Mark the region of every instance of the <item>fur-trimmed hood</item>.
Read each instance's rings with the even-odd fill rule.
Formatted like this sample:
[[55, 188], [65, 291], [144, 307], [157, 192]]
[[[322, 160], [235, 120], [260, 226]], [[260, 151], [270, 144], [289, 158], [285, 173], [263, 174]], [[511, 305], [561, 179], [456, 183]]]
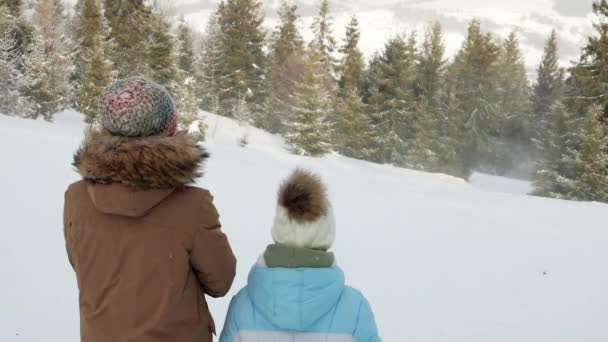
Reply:
[[104, 185], [117, 184], [141, 190], [178, 188], [193, 183], [197, 178], [202, 176], [202, 164], [209, 156], [205, 149], [198, 145], [194, 139], [184, 132], [179, 133], [174, 136], [154, 136], [142, 138], [130, 138], [115, 136], [102, 129], [91, 129], [86, 135], [83, 144], [75, 154], [73, 164], [84, 180], [91, 184], [100, 184]]

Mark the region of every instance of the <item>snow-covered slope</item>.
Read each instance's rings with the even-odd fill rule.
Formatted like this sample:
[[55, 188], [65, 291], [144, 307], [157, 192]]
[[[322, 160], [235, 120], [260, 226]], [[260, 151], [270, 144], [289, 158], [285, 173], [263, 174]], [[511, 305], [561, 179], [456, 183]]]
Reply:
[[[372, 303], [385, 341], [481, 342], [520, 341], [548, 342], [571, 341], [599, 342], [608, 340], [608, 269], [604, 266], [608, 256], [608, 206], [594, 203], [575, 203], [481, 190], [458, 179], [360, 162], [335, 155], [317, 159], [292, 156], [283, 151], [281, 139], [254, 129], [248, 131], [249, 145], [243, 149], [236, 143], [246, 132], [233, 121], [208, 114], [206, 119], [210, 127], [208, 146], [213, 155], [206, 168], [208, 173], [199, 183], [214, 192], [224, 225], [239, 259], [238, 275], [232, 294], [245, 283], [248, 270], [270, 239], [269, 228], [274, 214], [276, 190], [281, 180], [296, 166], [308, 167], [322, 174], [328, 184], [338, 223], [338, 236], [335, 252], [349, 283], [363, 290]], [[72, 152], [78, 147], [84, 125], [75, 112], [57, 115], [56, 124], [0, 116], [1, 175], [0, 180], [1, 235], [0, 244], [0, 342], [75, 342], [79, 340], [76, 282], [65, 256], [62, 232], [63, 191], [77, 176], [70, 165]], [[230, 299], [211, 300], [212, 310], [220, 326]]]

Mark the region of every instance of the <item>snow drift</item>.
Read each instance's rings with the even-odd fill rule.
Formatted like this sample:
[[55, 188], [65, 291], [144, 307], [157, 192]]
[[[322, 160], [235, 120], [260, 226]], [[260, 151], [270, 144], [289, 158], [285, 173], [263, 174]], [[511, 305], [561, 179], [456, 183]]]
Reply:
[[[207, 145], [213, 155], [199, 184], [214, 193], [225, 229], [239, 258], [238, 274], [232, 294], [244, 285], [250, 267], [269, 242], [278, 186], [282, 179], [297, 165], [321, 173], [328, 185], [338, 225], [338, 237], [334, 250], [350, 284], [362, 290], [371, 301], [384, 340], [390, 342], [413, 341], [535, 341], [608, 341], [608, 267], [608, 206], [594, 203], [579, 203], [539, 198], [493, 191], [527, 192], [527, 186], [518, 182], [515, 189], [499, 178], [483, 178], [483, 190], [455, 178], [372, 164], [332, 155], [318, 160], [286, 154], [281, 138], [253, 129], [246, 129], [226, 118], [205, 114], [209, 128]], [[66, 112], [57, 116], [54, 124], [0, 116], [1, 173], [0, 182], [0, 205], [2, 216], [0, 247], [0, 342], [79, 342], [76, 281], [65, 255], [62, 228], [63, 193], [68, 184], [78, 178], [70, 165], [72, 156], [81, 140], [84, 125], [78, 113]], [[211, 301], [211, 309], [221, 327], [230, 297]], [[245, 133], [250, 144], [243, 148], [237, 143]]]

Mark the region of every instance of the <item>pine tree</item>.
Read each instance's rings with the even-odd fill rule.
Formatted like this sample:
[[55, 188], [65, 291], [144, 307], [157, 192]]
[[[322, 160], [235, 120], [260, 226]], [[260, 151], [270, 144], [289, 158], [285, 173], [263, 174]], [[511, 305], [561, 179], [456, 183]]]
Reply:
[[543, 131], [540, 143], [540, 158], [536, 166], [536, 170], [533, 178], [534, 194], [541, 196], [559, 198], [568, 198], [572, 193], [575, 186], [576, 173], [575, 168], [576, 152], [580, 142], [580, 124], [576, 116], [569, 112], [566, 106], [558, 101], [546, 118], [546, 127]]
[[564, 90], [564, 70], [559, 67], [558, 46], [556, 31], [553, 30], [545, 45], [542, 60], [537, 70], [537, 80], [534, 86], [531, 100], [532, 104], [532, 123], [531, 127], [535, 133], [534, 137], [536, 140], [540, 139], [541, 135], [545, 128], [547, 119], [556, 103], [561, 100]]
[[79, 71], [78, 88], [76, 96], [76, 106], [78, 110], [87, 115], [88, 121], [92, 122], [95, 118], [97, 114], [97, 105], [98, 97], [106, 86], [113, 80], [114, 76], [113, 65], [109, 58], [109, 54], [110, 42], [108, 41], [109, 31], [109, 27], [106, 19], [103, 14], [102, 4], [97, 0], [80, 0], [78, 3], [78, 11], [76, 19], [75, 33], [78, 44], [78, 69]]
[[574, 165], [576, 176], [575, 188], [570, 197], [581, 200], [608, 202], [608, 138], [606, 128], [603, 123], [603, 111], [601, 106], [591, 106], [582, 124], [581, 139], [581, 143]]
[[220, 87], [222, 79], [222, 70], [225, 53], [222, 41], [221, 32], [217, 19], [217, 14], [214, 14], [209, 21], [201, 45], [201, 50], [194, 62], [197, 66], [195, 71], [196, 89], [196, 96], [199, 100], [198, 104], [200, 109], [215, 113], [220, 113]]
[[53, 0], [37, 0], [33, 20], [35, 28], [31, 51], [27, 56], [24, 63], [27, 72], [25, 92], [35, 103], [35, 112], [34, 117], [41, 116], [48, 120], [52, 119], [53, 114], [65, 108], [70, 100], [70, 78], [74, 68], [67, 47], [66, 37], [63, 31], [65, 26]]
[[186, 75], [192, 75], [194, 71], [194, 52], [192, 31], [186, 22], [184, 16], [182, 15], [179, 20], [177, 31], [177, 36], [178, 62], [177, 64], [179, 69], [186, 73]]
[[360, 93], [363, 80], [364, 61], [363, 54], [358, 47], [360, 38], [360, 33], [359, 24], [357, 18], [353, 16], [346, 28], [346, 35], [343, 46], [340, 48], [340, 52], [343, 56], [338, 68], [340, 75], [339, 85], [342, 97], [349, 96], [350, 92]]
[[23, 5], [22, 0], [0, 0], [0, 33], [9, 31], [7, 34], [11, 36], [11, 40], [15, 41], [16, 45], [14, 53], [11, 54], [17, 61], [20, 70], [22, 70], [22, 65], [21, 63], [24, 55], [28, 50], [29, 45], [31, 44], [33, 33], [33, 26], [23, 17]]
[[[179, 82], [177, 66], [176, 62], [177, 58], [174, 52], [175, 42], [174, 38], [170, 34], [170, 25], [160, 12], [153, 12], [150, 17], [149, 45], [147, 59], [147, 76], [152, 80], [166, 87], [169, 91], [174, 92], [180, 87], [176, 84]], [[176, 96], [175, 92], [173, 95]]]
[[15, 34], [8, 30], [0, 33], [0, 94], [4, 94], [0, 98], [0, 113], [8, 115], [13, 115], [27, 117], [33, 115], [33, 109], [29, 98], [22, 96], [20, 91], [23, 86], [24, 78], [22, 73], [19, 69], [18, 60], [15, 56], [18, 52], [18, 41], [15, 37]]
[[270, 55], [273, 65], [284, 65], [293, 54], [303, 52], [304, 42], [302, 37], [297, 27], [297, 22], [299, 18], [297, 12], [298, 8], [296, 4], [293, 4], [283, 0], [278, 13], [279, 17], [279, 23], [272, 33], [270, 47]]
[[224, 57], [221, 70], [220, 103], [222, 107], [221, 114], [234, 117], [234, 111], [240, 108], [240, 99], [244, 96], [249, 110], [254, 116], [263, 112], [266, 101], [265, 73], [266, 71], [264, 47], [265, 34], [263, 28], [263, 15], [261, 11], [261, 2], [257, 0], [227, 0], [221, 2], [218, 9], [218, 21], [221, 33], [222, 44], [224, 51], [230, 51]]
[[370, 115], [373, 131], [373, 143], [375, 147], [374, 160], [381, 163], [389, 163], [402, 166], [406, 165], [406, 157], [414, 141], [415, 112], [416, 104], [414, 90], [416, 60], [418, 59], [415, 39], [413, 34], [409, 39], [401, 36], [389, 40], [377, 62], [378, 74], [374, 76], [376, 82], [372, 87], [373, 91], [372, 98], [367, 99], [371, 109]]
[[307, 54], [305, 71], [303, 81], [298, 83], [296, 93], [294, 97], [292, 113], [292, 119], [287, 125], [286, 141], [291, 147], [292, 152], [296, 154], [315, 156], [320, 156], [329, 152], [329, 142], [331, 134], [330, 127], [327, 119], [327, 115], [331, 106], [331, 98], [329, 92], [325, 87], [323, 78], [324, 74], [323, 62], [320, 59], [320, 54], [313, 46], [309, 50]]
[[339, 153], [346, 156], [361, 159], [366, 159], [370, 158], [371, 150], [371, 127], [366, 106], [362, 101], [360, 94], [356, 89], [349, 89], [346, 97], [338, 100], [338, 106], [336, 110], [336, 116], [337, 120], [336, 127], [337, 132], [333, 135], [338, 138], [334, 143]]
[[363, 55], [358, 46], [360, 35], [357, 18], [353, 16], [347, 27], [343, 45], [339, 50], [344, 55], [338, 67], [340, 74], [340, 96], [336, 101], [334, 132], [334, 144], [338, 152], [347, 156], [362, 159], [369, 158], [371, 141], [371, 127], [366, 107], [361, 98], [364, 63]]
[[594, 25], [596, 34], [588, 38], [587, 45], [583, 48], [583, 53], [578, 63], [570, 69], [570, 77], [567, 82], [569, 87], [570, 92], [567, 94], [569, 98], [568, 103], [569, 109], [577, 113], [586, 113], [590, 105], [598, 104], [602, 107], [603, 115], [603, 120], [608, 123], [608, 97], [605, 96], [608, 79], [608, 0], [596, 0], [593, 4], [593, 11], [597, 19]]
[[336, 46], [337, 44], [333, 35], [333, 18], [330, 13], [329, 0], [321, 0], [317, 17], [315, 17], [311, 28], [314, 33], [314, 37], [311, 44], [318, 52], [322, 64], [329, 80], [335, 80], [335, 75], [336, 61], [333, 55], [336, 50]]
[[498, 122], [497, 114], [498, 92], [498, 80], [496, 64], [499, 56], [499, 47], [493, 41], [491, 35], [482, 31], [480, 22], [474, 19], [468, 27], [467, 37], [449, 69], [449, 79], [451, 90], [458, 100], [462, 107], [459, 111], [461, 114], [460, 125], [463, 135], [460, 141], [463, 145], [460, 150], [463, 168], [461, 175], [468, 179], [474, 169], [483, 165], [487, 156], [491, 156], [494, 151], [494, 144], [497, 136]]
[[116, 68], [118, 78], [126, 78], [131, 76], [144, 75], [148, 73], [147, 67], [148, 49], [147, 42], [148, 38], [151, 34], [151, 30], [159, 28], [158, 20], [149, 20], [158, 18], [151, 15], [151, 11], [144, 0], [129, 0], [125, 1], [105, 0], [104, 13], [108, 21], [111, 31], [110, 38], [113, 42], [110, 54], [111, 60]]
[[21, 0], [0, 0], [0, 7], [5, 7], [9, 10], [10, 14], [14, 17], [18, 17], [22, 15], [21, 14], [23, 9], [23, 1]]
[[490, 158], [492, 169], [495, 173], [502, 174], [513, 172], [518, 167], [517, 163], [522, 163], [530, 159], [531, 145], [529, 122], [530, 104], [529, 86], [524, 62], [518, 38], [513, 31], [502, 44], [497, 62], [498, 78], [498, 92], [497, 121], [498, 129], [495, 149]]
[[271, 36], [269, 57], [270, 63], [268, 74], [269, 102], [266, 113], [257, 125], [273, 133], [283, 133], [285, 129], [286, 116], [292, 105], [291, 100], [295, 93], [295, 86], [297, 82], [301, 81], [303, 66], [304, 43], [296, 25], [299, 18], [297, 14], [297, 5], [284, 1], [279, 10], [279, 23], [275, 28]]
[[444, 56], [445, 50], [441, 25], [437, 22], [427, 28], [421, 50], [417, 67], [415, 87], [417, 98], [415, 131], [416, 131], [415, 139], [412, 149], [409, 153], [408, 164], [415, 168], [428, 171], [439, 171], [441, 162], [447, 163], [449, 158], [446, 154], [450, 149], [452, 142], [445, 140], [446, 132], [442, 130], [442, 121], [441, 94], [445, 61]]
[[180, 129], [188, 132], [192, 135], [199, 141], [204, 141], [206, 137], [206, 131], [207, 127], [203, 119], [198, 114], [198, 106], [195, 93], [196, 89], [195, 79], [192, 77], [185, 77], [182, 87], [182, 98], [178, 100], [180, 113], [179, 122]]

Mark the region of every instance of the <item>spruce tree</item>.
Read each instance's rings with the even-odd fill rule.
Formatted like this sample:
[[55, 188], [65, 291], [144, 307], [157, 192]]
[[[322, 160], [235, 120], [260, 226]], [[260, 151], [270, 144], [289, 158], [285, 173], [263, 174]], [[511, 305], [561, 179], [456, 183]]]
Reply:
[[442, 128], [442, 122], [444, 118], [441, 106], [442, 87], [445, 64], [445, 50], [441, 25], [437, 22], [427, 27], [417, 66], [415, 87], [417, 99], [415, 131], [416, 131], [415, 139], [412, 149], [409, 153], [408, 164], [415, 168], [430, 171], [439, 171], [441, 162], [447, 163], [449, 158], [448, 152], [451, 148], [452, 142], [445, 139], [450, 136]]
[[108, 41], [109, 33], [109, 27], [106, 19], [103, 14], [103, 10], [102, 5], [99, 0], [80, 0], [77, 7], [78, 11], [76, 18], [75, 33], [78, 45], [78, 55], [77, 64], [79, 72], [78, 87], [76, 95], [76, 108], [86, 115], [89, 122], [93, 121], [97, 114], [97, 107], [98, 97], [104, 89], [114, 79], [113, 65], [109, 58], [109, 52], [110, 42]]
[[370, 154], [371, 134], [371, 128], [365, 105], [361, 99], [364, 63], [363, 55], [358, 46], [360, 35], [357, 18], [352, 17], [347, 27], [343, 46], [339, 49], [343, 56], [338, 68], [340, 75], [340, 96], [336, 101], [335, 115], [334, 144], [339, 152], [347, 156], [362, 159], [368, 158]]
[[296, 53], [299, 53], [303, 52], [304, 41], [297, 27], [297, 22], [299, 19], [297, 12], [298, 8], [296, 4], [293, 4], [283, 0], [280, 8], [278, 12], [279, 19], [279, 23], [272, 33], [270, 45], [270, 57], [272, 60], [273, 65], [282, 65], [286, 63], [289, 57]]
[[194, 51], [192, 31], [186, 22], [184, 16], [182, 15], [179, 20], [177, 31], [177, 35], [178, 63], [178, 68], [190, 76], [194, 73]]
[[547, 119], [556, 103], [561, 100], [564, 90], [564, 70], [559, 66], [558, 49], [558, 45], [556, 31], [552, 30], [551, 34], [545, 44], [542, 60], [537, 69], [537, 79], [533, 88], [532, 99], [532, 115], [531, 117], [532, 123], [531, 127], [534, 133], [533, 137], [538, 141], [541, 137], [542, 133], [545, 129]]
[[569, 111], [565, 105], [559, 102], [554, 105], [552, 110], [546, 118], [546, 127], [543, 131], [540, 142], [540, 155], [533, 178], [534, 194], [541, 196], [559, 198], [569, 198], [575, 188], [576, 173], [575, 166], [576, 154], [580, 141], [579, 119]]
[[164, 16], [159, 12], [155, 12], [151, 14], [149, 19], [150, 27], [147, 55], [147, 75], [150, 79], [167, 88], [169, 91], [174, 92], [174, 96], [178, 96], [179, 80], [179, 75], [177, 67], [177, 57], [175, 53], [175, 41], [173, 37], [170, 33], [170, 27], [168, 22]]
[[460, 120], [460, 128], [463, 133], [460, 150], [463, 168], [461, 175], [468, 179], [474, 169], [483, 165], [494, 152], [498, 126], [497, 104], [499, 100], [498, 93], [498, 78], [496, 65], [499, 54], [499, 47], [493, 40], [490, 34], [482, 32], [481, 23], [477, 20], [473, 20], [467, 29], [467, 36], [453, 63], [449, 68], [449, 79], [451, 90], [457, 98], [461, 106], [459, 111], [462, 116]]
[[123, 79], [131, 76], [142, 75], [146, 75], [148, 72], [147, 68], [148, 48], [147, 42], [149, 37], [154, 29], [158, 29], [158, 19], [153, 23], [149, 22], [152, 18], [151, 11], [144, 0], [128, 0], [124, 1], [108, 0], [104, 0], [105, 8], [104, 13], [108, 21], [110, 28], [110, 38], [113, 42], [110, 54], [111, 59], [117, 71], [117, 77]]
[[10, 54], [15, 58], [20, 69], [22, 70], [22, 65], [21, 63], [24, 55], [28, 50], [28, 48], [33, 38], [33, 26], [23, 17], [23, 4], [22, 0], [0, 0], [0, 33], [8, 31], [10, 32], [6, 33], [12, 37], [10, 39], [15, 41], [16, 45], [14, 53]]
[[335, 75], [336, 61], [333, 55], [336, 50], [336, 41], [333, 35], [333, 18], [330, 13], [330, 9], [329, 0], [321, 0], [317, 17], [315, 17], [311, 28], [314, 34], [314, 37], [311, 44], [318, 52], [322, 64], [327, 75], [329, 81], [335, 80]]
[[593, 11], [597, 19], [594, 25], [595, 30], [595, 34], [589, 38], [578, 63], [570, 69], [570, 77], [567, 82], [569, 87], [568, 100], [568, 106], [573, 112], [580, 113], [585, 113], [591, 105], [597, 104], [602, 107], [603, 115], [603, 120], [608, 124], [608, 97], [605, 96], [608, 79], [608, 0], [596, 0], [593, 4]]
[[413, 35], [409, 38], [401, 36], [389, 40], [377, 62], [378, 71], [374, 81], [372, 98], [367, 99], [371, 109], [370, 116], [373, 132], [373, 143], [375, 147], [374, 160], [381, 163], [389, 163], [402, 166], [406, 166], [406, 157], [415, 139], [415, 114], [416, 102], [414, 90], [415, 72], [417, 57], [416, 42]]
[[20, 17], [23, 9], [23, 1], [21, 0], [0, 0], [0, 7], [6, 7], [11, 15], [11, 16], [16, 17]]
[[245, 99], [249, 111], [256, 115], [263, 113], [267, 93], [265, 87], [266, 57], [264, 51], [265, 33], [262, 27], [263, 23], [263, 15], [261, 9], [261, 2], [257, 0], [227, 0], [221, 2], [218, 9], [218, 21], [220, 29], [223, 49], [230, 52], [225, 54], [222, 64], [220, 86], [220, 96], [221, 114], [228, 116], [234, 116], [234, 111], [239, 109], [241, 100]]
[[324, 83], [324, 68], [318, 52], [313, 45], [309, 50], [306, 57], [306, 62], [303, 80], [297, 84], [296, 93], [293, 100], [292, 117], [290, 121], [287, 125], [286, 140], [290, 147], [292, 152], [296, 154], [315, 156], [321, 156], [329, 152], [331, 131], [330, 125], [327, 119], [327, 115], [331, 106], [331, 97]]
[[[24, 77], [22, 73], [19, 69], [18, 60], [15, 55], [19, 53], [18, 51], [19, 45], [18, 41], [15, 37], [15, 34], [8, 30], [0, 32], [0, 94], [4, 94], [0, 98], [0, 114], [28, 117], [33, 114], [30, 99], [20, 93], [24, 83]], [[0, 13], [0, 18], [2, 18], [2, 13]]]
[[364, 61], [363, 54], [359, 48], [360, 33], [359, 24], [357, 19], [354, 15], [346, 27], [346, 36], [340, 51], [343, 56], [338, 68], [340, 75], [339, 85], [341, 94], [344, 97], [349, 96], [351, 92], [360, 93], [362, 85], [363, 77]]
[[74, 69], [70, 54], [68, 50], [63, 20], [53, 0], [37, 0], [33, 20], [35, 31], [30, 53], [26, 56], [24, 65], [27, 72], [24, 90], [25, 94], [30, 97], [35, 104], [35, 113], [33, 117], [43, 116], [46, 120], [51, 120], [53, 114], [65, 108], [70, 100], [70, 78]]
[[185, 76], [181, 90], [181, 97], [178, 101], [180, 115], [179, 118], [179, 123], [180, 129], [189, 133], [199, 141], [204, 141], [206, 137], [206, 132], [207, 126], [204, 121], [203, 118], [198, 115], [198, 104], [196, 98], [196, 82], [194, 78], [190, 76]]
[[606, 128], [603, 123], [603, 112], [602, 107], [595, 105], [590, 108], [582, 123], [581, 138], [580, 147], [574, 165], [576, 176], [575, 188], [570, 196], [575, 199], [591, 201], [608, 202], [608, 138]]
[[492, 169], [495, 173], [502, 174], [514, 171], [518, 167], [517, 163], [522, 163], [530, 159], [531, 149], [530, 129], [529, 124], [530, 103], [529, 86], [525, 66], [518, 38], [513, 31], [502, 43], [497, 63], [498, 77], [498, 90], [497, 123], [498, 129], [495, 149], [490, 158]]
[[346, 156], [361, 159], [369, 159], [372, 152], [371, 147], [371, 127], [366, 106], [362, 101], [359, 90], [350, 88], [344, 98], [340, 98], [337, 103], [336, 114], [337, 121], [335, 125], [336, 132], [333, 134], [336, 139], [334, 143], [338, 152]]
[[222, 70], [225, 53], [221, 31], [217, 19], [217, 14], [214, 14], [209, 20], [201, 45], [201, 49], [195, 60], [197, 67], [195, 68], [196, 94], [198, 101], [199, 108], [214, 113], [220, 113], [220, 98], [221, 96], [220, 87], [222, 79]]
[[291, 101], [295, 93], [295, 86], [297, 82], [301, 81], [303, 66], [304, 43], [297, 26], [297, 21], [299, 17], [297, 13], [297, 5], [283, 1], [279, 13], [279, 23], [275, 28], [271, 36], [269, 57], [270, 63], [268, 75], [269, 101], [267, 111], [258, 124], [261, 127], [273, 133], [283, 133], [285, 129], [285, 123], [292, 104]]

